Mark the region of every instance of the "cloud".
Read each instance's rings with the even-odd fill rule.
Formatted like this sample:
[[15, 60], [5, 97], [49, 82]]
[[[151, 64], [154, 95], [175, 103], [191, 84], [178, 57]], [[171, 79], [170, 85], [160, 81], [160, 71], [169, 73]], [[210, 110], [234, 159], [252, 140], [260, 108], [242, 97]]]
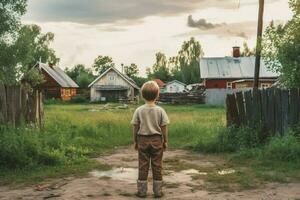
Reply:
[[80, 0], [74, 0], [70, 1], [62, 0], [30, 0], [28, 3], [28, 12], [24, 18], [26, 20], [41, 22], [70, 22], [86, 24], [94, 24], [113, 23], [122, 21], [126, 26], [127, 22], [130, 26], [133, 22], [138, 22], [142, 19], [148, 16], [172, 16], [190, 12], [196, 10], [200, 10], [213, 7], [228, 9], [236, 8], [237, 4], [237, 0], [162, 0], [105, 0], [90, 0], [86, 1]]
[[233, 23], [223, 23], [217, 24], [209, 23], [204, 19], [199, 19], [201, 20], [193, 21], [195, 22], [192, 27], [189, 23], [188, 26], [192, 28], [196, 28], [198, 30], [194, 30], [179, 34], [173, 36], [176, 37], [196, 36], [203, 35], [215, 35], [221, 38], [238, 37], [245, 39], [248, 39], [256, 35], [256, 30], [257, 22], [253, 21], [249, 21]]
[[212, 29], [223, 25], [225, 24], [215, 24], [207, 22], [205, 19], [194, 20], [191, 14], [190, 16], [189, 14], [188, 19], [188, 23], [187, 21], [188, 26], [193, 28], [208, 29]]

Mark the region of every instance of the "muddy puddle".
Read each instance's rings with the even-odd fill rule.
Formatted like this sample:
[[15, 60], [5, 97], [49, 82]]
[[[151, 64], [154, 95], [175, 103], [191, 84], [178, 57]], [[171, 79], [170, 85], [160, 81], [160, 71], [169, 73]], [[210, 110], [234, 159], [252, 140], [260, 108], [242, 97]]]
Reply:
[[[115, 168], [111, 170], [105, 171], [101, 171], [95, 170], [91, 172], [90, 173], [91, 176], [103, 179], [109, 179], [123, 181], [130, 183], [135, 183], [138, 177], [138, 169], [136, 168], [125, 168], [121, 167], [119, 168]], [[172, 171], [165, 171], [166, 175], [164, 175], [164, 181], [171, 183], [188, 183], [192, 181], [192, 177], [195, 175], [207, 175], [207, 173], [205, 172], [201, 172], [195, 169], [190, 169], [186, 170], [183, 170], [178, 172]], [[222, 171], [220, 172], [224, 173], [228, 173], [228, 172], [224, 170], [224, 172]], [[151, 178], [151, 168], [149, 173]]]

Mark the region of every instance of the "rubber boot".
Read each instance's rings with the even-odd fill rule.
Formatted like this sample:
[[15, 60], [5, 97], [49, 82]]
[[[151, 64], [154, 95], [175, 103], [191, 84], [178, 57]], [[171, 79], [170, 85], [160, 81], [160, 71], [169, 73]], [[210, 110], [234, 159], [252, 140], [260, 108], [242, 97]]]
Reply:
[[153, 188], [154, 196], [155, 198], [159, 198], [163, 196], [162, 188], [163, 184], [163, 181], [158, 181], [154, 180], [153, 183]]
[[137, 187], [138, 193], [137, 191], [136, 196], [140, 197], [141, 198], [145, 198], [147, 195], [147, 181], [142, 181], [138, 180], [137, 183]]

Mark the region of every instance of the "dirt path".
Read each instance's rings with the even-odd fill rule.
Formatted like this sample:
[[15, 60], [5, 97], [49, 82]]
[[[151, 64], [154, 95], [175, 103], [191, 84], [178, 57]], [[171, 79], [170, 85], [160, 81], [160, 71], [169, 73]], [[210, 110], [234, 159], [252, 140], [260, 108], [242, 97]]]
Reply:
[[[187, 151], [178, 150], [168, 151], [165, 155], [165, 167], [164, 176], [165, 186], [164, 190], [166, 195], [163, 199], [221, 199], [267, 199], [282, 200], [286, 199], [293, 200], [300, 199], [300, 183], [281, 184], [275, 183], [268, 184], [258, 189], [248, 190], [241, 190], [234, 184], [223, 185], [210, 183], [207, 178], [212, 173], [217, 177], [231, 176], [237, 172], [233, 169], [228, 167], [220, 157], [215, 156], [197, 155]], [[108, 164], [112, 166], [112, 170], [106, 171], [93, 171], [83, 178], [69, 178], [52, 181], [41, 186], [40, 191], [35, 186], [21, 189], [13, 190], [4, 187], [0, 187], [0, 200], [15, 199], [68, 199], [72, 200], [81, 199], [111, 199], [115, 200], [124, 199], [135, 199], [134, 194], [136, 190], [137, 162], [137, 153], [130, 148], [117, 150], [114, 154], [105, 155], [97, 159], [101, 162]], [[152, 199], [151, 183], [149, 180], [149, 186], [148, 199]]]

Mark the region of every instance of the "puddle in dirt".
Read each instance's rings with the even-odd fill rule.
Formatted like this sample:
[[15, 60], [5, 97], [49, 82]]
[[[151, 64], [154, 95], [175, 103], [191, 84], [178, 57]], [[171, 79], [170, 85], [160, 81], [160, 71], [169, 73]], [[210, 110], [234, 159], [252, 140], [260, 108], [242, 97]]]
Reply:
[[132, 168], [117, 168], [107, 171], [99, 171], [95, 170], [89, 173], [92, 175], [92, 176], [100, 178], [110, 178], [114, 180], [126, 181], [127, 182], [131, 183], [135, 183], [138, 177], [138, 169]]
[[235, 170], [233, 169], [228, 169], [219, 171], [218, 172], [219, 175], [224, 175], [231, 174], [235, 173]]
[[[124, 181], [130, 183], [136, 183], [136, 181], [138, 177], [138, 169], [134, 168], [114, 168], [114, 169], [107, 171], [99, 171], [95, 170], [89, 173], [93, 176], [100, 178], [107, 178], [115, 180]], [[192, 181], [194, 175], [208, 175], [208, 173], [206, 172], [201, 172], [195, 169], [190, 169], [186, 170], [183, 170], [179, 172], [170, 171], [170, 173], [169, 174], [164, 176], [164, 180], [167, 182], [174, 183], [188, 183]], [[220, 175], [225, 175], [235, 173], [235, 169], [225, 169], [227, 170], [223, 170], [216, 172]]]

